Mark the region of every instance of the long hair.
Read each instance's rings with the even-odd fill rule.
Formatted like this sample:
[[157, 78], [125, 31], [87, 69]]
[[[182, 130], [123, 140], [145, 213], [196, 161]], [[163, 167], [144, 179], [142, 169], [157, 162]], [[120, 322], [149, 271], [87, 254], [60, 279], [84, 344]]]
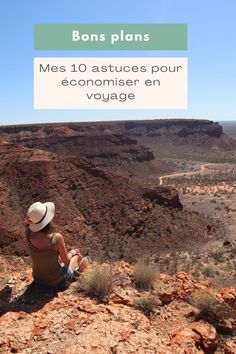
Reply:
[[49, 222], [44, 228], [39, 231], [40, 232], [46, 233], [50, 233], [54, 231], [54, 228], [51, 222]]

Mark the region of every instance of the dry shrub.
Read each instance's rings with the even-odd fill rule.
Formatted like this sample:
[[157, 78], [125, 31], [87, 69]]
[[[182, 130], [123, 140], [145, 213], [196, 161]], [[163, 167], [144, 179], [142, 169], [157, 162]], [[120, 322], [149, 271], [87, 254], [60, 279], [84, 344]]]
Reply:
[[145, 290], [152, 288], [157, 276], [157, 270], [155, 266], [154, 265], [144, 261], [138, 261], [134, 266], [133, 274], [134, 278], [134, 281], [137, 288]]
[[114, 281], [113, 276], [113, 272], [111, 266], [107, 265], [101, 265], [97, 264], [82, 273], [79, 279], [78, 284], [78, 290], [84, 291], [86, 293], [91, 296], [101, 299], [107, 296], [112, 292]]
[[211, 323], [215, 323], [223, 321], [231, 317], [232, 313], [232, 310], [228, 304], [224, 303], [220, 303], [218, 299], [213, 295], [208, 292], [204, 291], [200, 291], [192, 294], [189, 300], [190, 304], [194, 306], [200, 310], [200, 313], [203, 318], [207, 321]]
[[155, 309], [158, 305], [158, 301], [153, 297], [142, 297], [140, 298], [136, 298], [134, 302], [134, 306], [141, 311], [147, 316], [149, 317], [153, 312], [154, 314]]

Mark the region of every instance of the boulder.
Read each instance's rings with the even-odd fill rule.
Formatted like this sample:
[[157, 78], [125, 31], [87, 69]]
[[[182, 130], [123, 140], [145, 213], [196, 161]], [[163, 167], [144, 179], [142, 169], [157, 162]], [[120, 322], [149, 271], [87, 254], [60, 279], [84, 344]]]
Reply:
[[[178, 346], [182, 348], [191, 347], [196, 349], [197, 351], [190, 352], [193, 353], [197, 352], [202, 353], [213, 353], [216, 349], [218, 345], [219, 341], [218, 335], [215, 328], [211, 325], [203, 321], [198, 321], [200, 322], [193, 323], [174, 334], [171, 341], [171, 346], [175, 347]], [[190, 353], [189, 351], [186, 351], [186, 353]]]

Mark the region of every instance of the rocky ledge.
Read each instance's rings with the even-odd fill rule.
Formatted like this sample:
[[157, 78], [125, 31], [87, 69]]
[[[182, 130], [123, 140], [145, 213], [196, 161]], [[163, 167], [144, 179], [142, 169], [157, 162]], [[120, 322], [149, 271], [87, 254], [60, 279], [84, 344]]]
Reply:
[[[70, 288], [63, 292], [56, 293], [40, 288], [35, 288], [31, 285], [32, 280], [30, 268], [19, 258], [1, 258], [1, 267], [6, 270], [1, 273], [1, 282], [5, 281], [6, 285], [1, 292], [0, 347], [1, 353], [72, 353], [96, 353], [100, 354], [109, 353], [125, 354], [138, 353], [176, 354], [181, 353], [235, 353], [236, 343], [234, 335], [236, 326], [233, 309], [236, 303], [236, 288], [212, 290], [208, 281], [199, 282], [193, 279], [186, 273], [180, 272], [172, 276], [161, 274], [157, 277], [155, 290], [141, 291], [136, 289], [133, 282], [133, 270], [130, 265], [122, 261], [112, 264], [112, 270], [116, 278], [113, 292], [103, 302], [77, 291], [77, 282], [71, 284]], [[215, 293], [221, 303], [231, 304], [232, 316], [223, 325], [230, 330], [227, 337], [222, 336], [221, 331], [200, 317], [196, 308], [189, 304], [188, 299], [191, 294], [203, 290]], [[135, 299], [148, 297], [156, 297], [156, 308], [150, 317], [146, 315], [134, 306]]]

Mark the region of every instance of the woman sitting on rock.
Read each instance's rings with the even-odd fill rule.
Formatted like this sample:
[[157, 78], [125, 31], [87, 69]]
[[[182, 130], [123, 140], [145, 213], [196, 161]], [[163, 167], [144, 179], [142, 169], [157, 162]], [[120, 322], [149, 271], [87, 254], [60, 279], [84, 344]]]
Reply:
[[51, 202], [42, 203], [40, 202], [36, 202], [31, 205], [28, 210], [25, 222], [26, 226], [26, 234], [32, 261], [33, 275], [34, 281], [39, 284], [43, 284], [56, 289], [62, 289], [68, 287], [73, 278], [74, 271], [79, 268], [82, 270], [87, 268], [89, 264], [87, 258], [81, 256], [79, 249], [74, 249], [68, 252], [67, 252], [63, 236], [59, 233], [52, 232], [52, 226], [50, 223], [55, 214], [55, 205]]

